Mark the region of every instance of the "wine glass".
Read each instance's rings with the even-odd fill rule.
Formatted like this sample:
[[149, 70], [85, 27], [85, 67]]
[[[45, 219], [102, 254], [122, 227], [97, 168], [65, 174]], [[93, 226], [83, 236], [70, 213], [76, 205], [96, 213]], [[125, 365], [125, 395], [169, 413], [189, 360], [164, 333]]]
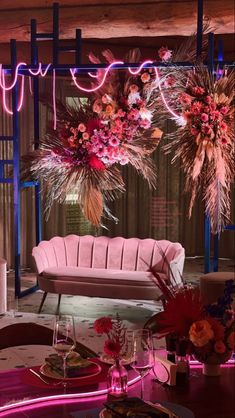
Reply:
[[144, 391], [144, 383], [143, 378], [147, 375], [154, 365], [154, 361], [153, 344], [151, 330], [146, 329], [133, 330], [132, 341], [132, 360], [130, 365], [136, 372], [140, 374], [141, 378], [141, 398], [143, 401]]
[[[74, 318], [71, 316], [63, 316], [63, 315], [56, 318], [55, 323], [53, 337], [53, 347], [59, 356], [63, 357], [63, 378], [66, 379], [67, 375], [66, 370], [66, 360], [68, 355], [75, 347], [76, 342], [75, 335]], [[64, 385], [66, 385], [65, 380]]]

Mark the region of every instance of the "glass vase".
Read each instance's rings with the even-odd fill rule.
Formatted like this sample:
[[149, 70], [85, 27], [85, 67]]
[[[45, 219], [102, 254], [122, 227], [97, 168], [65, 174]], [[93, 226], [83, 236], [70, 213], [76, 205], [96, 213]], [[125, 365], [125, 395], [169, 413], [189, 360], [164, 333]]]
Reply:
[[109, 371], [108, 369], [107, 379], [108, 395], [112, 397], [121, 398], [127, 396], [127, 388], [128, 374], [126, 368], [120, 363], [120, 359], [116, 358], [115, 361], [114, 365], [110, 367]]

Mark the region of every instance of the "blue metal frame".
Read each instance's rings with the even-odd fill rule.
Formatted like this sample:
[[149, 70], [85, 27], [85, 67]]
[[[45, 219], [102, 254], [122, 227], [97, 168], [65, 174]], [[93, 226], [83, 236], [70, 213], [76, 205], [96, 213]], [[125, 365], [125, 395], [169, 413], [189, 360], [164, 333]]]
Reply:
[[[0, 136], [0, 141], [13, 141], [13, 160], [0, 160], [0, 183], [12, 183], [14, 188], [14, 226], [15, 230], [14, 235], [15, 259], [15, 294], [20, 297], [33, 292], [38, 288], [37, 285], [23, 291], [21, 291], [20, 269], [20, 250], [21, 246], [20, 237], [20, 189], [25, 188], [34, 187], [35, 193], [36, 238], [36, 243], [40, 242], [42, 238], [41, 217], [40, 183], [34, 181], [29, 181], [20, 183], [19, 126], [19, 116], [17, 111], [18, 95], [18, 82], [12, 90], [12, 101], [13, 115], [12, 119], [13, 127], [13, 131], [12, 136]], [[52, 40], [53, 46], [53, 63], [48, 72], [50, 75], [54, 69], [62, 75], [67, 75], [70, 68], [76, 68], [78, 72], [90, 71], [94, 71], [100, 68], [106, 68], [108, 64], [81, 64], [81, 50], [82, 46], [81, 33], [81, 29], [76, 29], [75, 46], [59, 46], [59, 3], [53, 3], [53, 31], [50, 33], [37, 33], [37, 23], [35, 19], [31, 19], [31, 64], [19, 69], [19, 74], [30, 76], [29, 69], [38, 67], [38, 51], [37, 40], [42, 39], [48, 39]], [[34, 139], [35, 149], [39, 146], [40, 133], [39, 118], [39, 76], [33, 76], [34, 128]], [[211, 271], [211, 242], [210, 219], [205, 217], [204, 239], [205, 249], [205, 272]], [[212, 72], [215, 65], [234, 65], [234, 63], [222, 61], [222, 44], [220, 44], [218, 61], [214, 61], [214, 39], [213, 34], [209, 34], [208, 68]], [[200, 57], [202, 50], [203, 26], [203, 0], [198, 0], [197, 21], [197, 56]], [[16, 45], [16, 40], [11, 40], [11, 65], [4, 65], [4, 70], [13, 77], [17, 62]], [[74, 64], [69, 64], [63, 65], [59, 64], [59, 51], [74, 51], [75, 55]], [[213, 268], [218, 269], [218, 260], [219, 238], [217, 235], [215, 238]], [[13, 164], [13, 178], [5, 178], [4, 173], [4, 164]], [[138, 68], [138, 63], [126, 63], [115, 65], [115, 69]], [[164, 67], [173, 66], [170, 63], [156, 62], [145, 66], [148, 68], [154, 67]], [[182, 62], [176, 62], [174, 66], [192, 67], [192, 63]], [[235, 226], [231, 225], [224, 228], [228, 230], [234, 230]], [[48, 65], [44, 64], [41, 69], [45, 69]]]

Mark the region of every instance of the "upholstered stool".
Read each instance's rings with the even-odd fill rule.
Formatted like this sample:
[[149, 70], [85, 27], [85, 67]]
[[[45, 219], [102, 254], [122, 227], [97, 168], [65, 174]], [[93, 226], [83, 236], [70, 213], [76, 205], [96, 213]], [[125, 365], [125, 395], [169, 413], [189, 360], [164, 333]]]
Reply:
[[5, 259], [0, 258], [0, 315], [4, 314], [6, 312], [7, 308], [7, 288], [6, 269], [7, 263]]
[[233, 272], [211, 272], [200, 277], [200, 291], [203, 303], [207, 304], [208, 303], [213, 303], [217, 301], [218, 297], [222, 296], [224, 291], [225, 282], [231, 279], [235, 280], [235, 273]]

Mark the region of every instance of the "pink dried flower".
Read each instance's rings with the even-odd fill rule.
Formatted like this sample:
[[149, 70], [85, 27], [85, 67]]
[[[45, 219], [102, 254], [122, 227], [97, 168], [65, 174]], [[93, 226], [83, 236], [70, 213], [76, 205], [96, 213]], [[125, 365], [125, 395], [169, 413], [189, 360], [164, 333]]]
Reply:
[[141, 122], [139, 123], [141, 128], [148, 129], [151, 127], [151, 122], [149, 120], [145, 119], [139, 121]]
[[229, 110], [227, 106], [222, 106], [220, 110], [221, 114], [225, 115], [226, 114], [228, 113], [228, 109]]
[[227, 138], [224, 136], [223, 135], [220, 139], [220, 140], [223, 145], [226, 145], [228, 142]]
[[220, 126], [221, 130], [225, 131], [226, 132], [228, 128], [227, 124], [223, 121], [220, 123]]
[[109, 140], [109, 145], [113, 146], [111, 147], [116, 147], [118, 146], [120, 142], [117, 138], [118, 137], [112, 136], [111, 136]]
[[187, 95], [189, 94], [183, 93], [179, 96], [179, 100], [181, 104], [186, 105], [190, 105], [192, 100], [191, 96]]
[[102, 109], [102, 105], [100, 101], [96, 100], [94, 103], [92, 108], [93, 112], [98, 113], [98, 114], [101, 113]]
[[200, 96], [204, 94], [205, 93], [205, 89], [199, 86], [196, 86], [192, 88], [192, 93], [197, 96]]
[[78, 131], [83, 132], [87, 131], [86, 130], [86, 126], [82, 123], [81, 122], [78, 126]]
[[209, 118], [207, 114], [206, 113], [202, 113], [201, 115], [201, 119], [203, 122], [207, 122]]
[[163, 46], [158, 50], [158, 54], [160, 58], [162, 61], [166, 61], [170, 60], [170, 59], [172, 56], [172, 50], [169, 50], [168, 47], [163, 47]]
[[167, 87], [172, 87], [176, 84], [176, 80], [174, 76], [170, 75], [165, 79], [164, 84], [164, 85], [167, 89]]
[[212, 102], [212, 97], [210, 96], [206, 96], [205, 99], [206, 103], [209, 104]]
[[135, 121], [139, 119], [140, 114], [138, 110], [139, 109], [131, 109], [127, 116], [128, 120], [133, 120]]
[[194, 127], [192, 127], [190, 131], [192, 135], [197, 136], [199, 133], [199, 131]]
[[95, 330], [98, 334], [108, 333], [112, 328], [113, 327], [112, 320], [108, 317], [102, 317], [100, 318], [99, 318], [95, 321], [93, 326]]

